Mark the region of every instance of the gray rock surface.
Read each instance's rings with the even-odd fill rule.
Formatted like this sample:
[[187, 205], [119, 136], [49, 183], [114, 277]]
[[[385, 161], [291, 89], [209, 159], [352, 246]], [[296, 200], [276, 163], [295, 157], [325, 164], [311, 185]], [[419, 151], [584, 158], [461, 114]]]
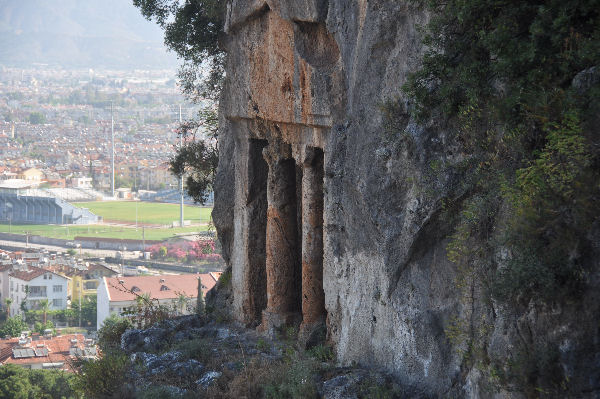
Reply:
[[[569, 388], [575, 396], [592, 397], [600, 394], [598, 313], [597, 278], [583, 305], [562, 309], [534, 309], [517, 315], [481, 300], [474, 291], [474, 309], [465, 307], [455, 282], [457, 267], [446, 258], [446, 246], [453, 227], [441, 217], [442, 198], [456, 188], [459, 177], [433, 167], [455, 163], [462, 158], [442, 127], [433, 122], [420, 126], [407, 115], [411, 105], [400, 89], [410, 72], [416, 69], [424, 49], [417, 27], [428, 21], [428, 15], [407, 1], [370, 0], [257, 0], [230, 2], [226, 27], [229, 59], [226, 80], [220, 104], [220, 161], [215, 188], [215, 209], [213, 215], [228, 265], [232, 268], [232, 317], [249, 326], [258, 325], [267, 302], [264, 238], [267, 201], [262, 148], [268, 140], [280, 139], [289, 144], [297, 165], [307, 147], [322, 148], [325, 160], [323, 233], [324, 237], [323, 274], [328, 339], [335, 345], [340, 364], [382, 368], [392, 373], [402, 385], [422, 387], [424, 395], [435, 397], [491, 397], [481, 370], [465, 361], [460, 347], [453, 346], [444, 331], [454, 316], [469, 314], [475, 319], [487, 317], [491, 325], [484, 352], [504, 361], [524, 339], [528, 345], [551, 338], [561, 341], [561, 365], [573, 379]], [[381, 105], [392, 102], [396, 109], [393, 123], [384, 119]], [[579, 79], [582, 86], [596, 75], [587, 70]], [[499, 397], [518, 397], [518, 392], [500, 391]]]
[[211, 371], [206, 373], [195, 383], [204, 388], [206, 388], [222, 375], [222, 373], [220, 372], [215, 371]]

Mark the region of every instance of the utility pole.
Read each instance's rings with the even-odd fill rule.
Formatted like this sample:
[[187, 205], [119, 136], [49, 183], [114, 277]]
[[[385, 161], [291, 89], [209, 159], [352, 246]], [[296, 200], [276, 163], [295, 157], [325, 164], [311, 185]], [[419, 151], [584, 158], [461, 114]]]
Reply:
[[114, 161], [114, 124], [113, 107], [113, 103], [111, 100], [111, 195], [113, 199], [115, 195], [115, 177], [114, 172], [115, 174]]
[[[180, 177], [180, 227], [183, 228], [184, 224], [184, 203], [183, 182], [183, 172]], [[179, 116], [180, 128], [181, 130], [182, 116], [182, 112], [181, 105], [179, 105]], [[180, 152], [183, 146], [183, 134], [180, 130]]]
[[81, 328], [82, 309], [82, 305], [81, 303], [82, 299], [82, 295], [83, 279], [81, 276], [79, 279], [80, 286], [79, 289], [79, 327]]

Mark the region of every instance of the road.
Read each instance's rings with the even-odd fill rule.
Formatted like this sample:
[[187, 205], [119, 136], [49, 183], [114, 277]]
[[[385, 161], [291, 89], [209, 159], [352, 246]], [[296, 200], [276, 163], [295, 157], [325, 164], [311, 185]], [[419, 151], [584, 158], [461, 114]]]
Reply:
[[[70, 247], [65, 247], [42, 244], [37, 244], [29, 243], [27, 247], [25, 243], [17, 241], [12, 241], [0, 240], [0, 249], [12, 250], [19, 249], [19, 250], [36, 249], [61, 252], [65, 252], [69, 249], [74, 249]], [[82, 254], [88, 254], [92, 257], [114, 257], [116, 252], [117, 251], [112, 250], [90, 249], [75, 249]], [[121, 251], [124, 258], [130, 258], [132, 259], [137, 258], [136, 254], [132, 251]]]

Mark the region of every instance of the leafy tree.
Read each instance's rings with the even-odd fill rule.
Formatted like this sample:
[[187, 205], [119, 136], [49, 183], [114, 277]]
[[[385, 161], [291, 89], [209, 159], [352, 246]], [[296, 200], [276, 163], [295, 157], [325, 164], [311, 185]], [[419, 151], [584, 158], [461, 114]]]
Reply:
[[[81, 307], [81, 320], [84, 325], [93, 325], [96, 323], [97, 313], [97, 297], [94, 295], [89, 295], [82, 298]], [[72, 308], [74, 320], [78, 319], [79, 315], [79, 301], [77, 298], [72, 304]]]
[[129, 357], [121, 352], [112, 351], [103, 354], [101, 358], [94, 360], [79, 359], [75, 361], [76, 381], [76, 386], [79, 391], [83, 392], [85, 397], [94, 398], [118, 398], [135, 397], [130, 393], [125, 393], [126, 386], [124, 384], [130, 365]]
[[[497, 299], [514, 302], [563, 300], [577, 296], [585, 279], [585, 261], [590, 244], [587, 234], [597, 218], [600, 199], [600, 145], [596, 122], [600, 107], [600, 79], [597, 67], [600, 61], [600, 0], [542, 1], [527, 0], [508, 5], [494, 0], [425, 0], [418, 2], [432, 12], [432, 18], [424, 30], [424, 42], [428, 48], [421, 68], [408, 79], [405, 90], [414, 101], [413, 114], [422, 120], [432, 117], [445, 119], [450, 132], [466, 159], [462, 164], [450, 166], [463, 173], [463, 184], [447, 202], [462, 209], [457, 231], [450, 249], [453, 260], [464, 265], [484, 264], [478, 275]], [[510, 249], [507, 267], [494, 273], [493, 255], [500, 246]], [[501, 209], [506, 223], [498, 224]]]
[[60, 370], [30, 370], [27, 375], [32, 386], [32, 392], [29, 397], [39, 399], [49, 399], [62, 398], [66, 399], [71, 398], [80, 398], [81, 396], [76, 387], [76, 381], [75, 377], [72, 373], [64, 372]]
[[32, 391], [32, 387], [31, 383], [27, 377], [27, 371], [21, 367], [9, 364], [0, 367], [0, 399], [28, 399], [31, 391]]
[[32, 124], [42, 124], [46, 123], [46, 119], [45, 115], [39, 112], [31, 112], [29, 116], [29, 122]]
[[[179, 56], [184, 62], [179, 72], [179, 77], [184, 93], [193, 98], [218, 95], [223, 75], [224, 51], [219, 40], [223, 30], [226, 2], [219, 0], [134, 0], [133, 4], [138, 7], [145, 17], [158, 23], [165, 31], [165, 44]], [[204, 79], [204, 71], [208, 67], [208, 79]]]
[[[198, 203], [204, 203], [212, 186], [218, 162], [217, 136], [218, 124], [218, 118], [215, 111], [211, 109], [200, 111], [199, 116], [199, 121], [193, 121], [182, 124], [180, 133], [185, 139], [186, 144], [180, 147], [175, 155], [170, 161], [170, 169], [177, 176], [187, 175], [186, 184], [186, 188], [189, 195]], [[198, 139], [195, 136], [200, 133], [203, 137]]]
[[46, 324], [47, 320], [47, 315], [50, 307], [48, 299], [43, 299], [39, 301], [38, 306], [41, 311], [42, 311], [43, 317], [43, 324]]
[[14, 337], [18, 336], [23, 331], [28, 329], [28, 326], [20, 316], [15, 316], [13, 317], [9, 317], [0, 328], [0, 337], [9, 336]]
[[[193, 101], [205, 97], [217, 99], [221, 89], [224, 74], [225, 52], [220, 40], [224, 25], [226, 2], [219, 0], [186, 0], [182, 2], [175, 0], [133, 0], [147, 19], [156, 21], [165, 31], [165, 44], [176, 53], [184, 61], [179, 71], [180, 86], [184, 94]], [[188, 193], [196, 202], [204, 203], [213, 181], [218, 160], [217, 135], [218, 119], [214, 110], [208, 109], [200, 112], [197, 121], [187, 122], [181, 125], [180, 134], [186, 140], [170, 163], [172, 172], [179, 177], [187, 174], [186, 189]], [[204, 137], [196, 137], [197, 134], [204, 134]]]
[[10, 307], [13, 302], [14, 301], [10, 298], [6, 298], [5, 300], [6, 308], [7, 317], [10, 317]]
[[166, 257], [168, 252], [166, 247], [165, 246], [161, 246], [159, 249], [158, 253], [160, 258], [164, 258]]
[[131, 322], [127, 319], [119, 317], [113, 314], [104, 320], [103, 325], [98, 331], [98, 346], [103, 352], [118, 351], [120, 348], [120, 343], [121, 335], [128, 329], [132, 327]]
[[42, 334], [43, 334], [46, 329], [54, 330], [54, 325], [51, 321], [47, 321], [44, 323], [36, 322], [34, 325], [34, 331], [39, 333]]
[[20, 398], [27, 399], [33, 398], [38, 399], [50, 399], [61, 398], [68, 399], [81, 397], [75, 388], [75, 375], [58, 370], [28, 370], [22, 367], [12, 364], [7, 364], [0, 367], [0, 399], [16, 399]]

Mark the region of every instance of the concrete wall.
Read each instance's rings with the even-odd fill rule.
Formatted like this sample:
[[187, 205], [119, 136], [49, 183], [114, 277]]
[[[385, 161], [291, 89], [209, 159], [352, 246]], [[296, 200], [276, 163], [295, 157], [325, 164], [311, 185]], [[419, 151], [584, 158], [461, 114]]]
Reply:
[[99, 329], [104, 321], [110, 314], [109, 309], [109, 303], [108, 292], [106, 284], [106, 280], [103, 278], [101, 281], [97, 291], [97, 329]]

